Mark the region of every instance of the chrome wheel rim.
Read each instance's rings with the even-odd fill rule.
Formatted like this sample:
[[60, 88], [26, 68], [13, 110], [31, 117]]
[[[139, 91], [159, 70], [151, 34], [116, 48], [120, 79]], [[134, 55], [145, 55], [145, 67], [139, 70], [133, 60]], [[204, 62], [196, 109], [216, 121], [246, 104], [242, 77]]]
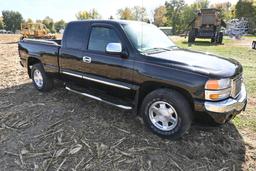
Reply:
[[157, 101], [150, 105], [149, 110], [149, 118], [153, 125], [162, 131], [168, 131], [172, 130], [177, 126], [178, 120], [178, 115], [176, 111], [173, 106], [166, 102], [162, 101]]
[[34, 71], [33, 76], [35, 84], [38, 86], [36, 87], [42, 88], [43, 84], [43, 78], [41, 72], [37, 69], [35, 70]]

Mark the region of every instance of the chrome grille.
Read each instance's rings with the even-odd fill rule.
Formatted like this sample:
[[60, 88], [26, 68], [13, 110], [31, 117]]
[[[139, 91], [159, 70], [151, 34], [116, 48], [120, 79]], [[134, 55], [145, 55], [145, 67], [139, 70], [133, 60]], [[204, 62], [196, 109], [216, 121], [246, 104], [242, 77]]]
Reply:
[[241, 90], [242, 82], [242, 75], [240, 75], [238, 76], [232, 80], [232, 85], [231, 96], [234, 98], [236, 98], [239, 94]]

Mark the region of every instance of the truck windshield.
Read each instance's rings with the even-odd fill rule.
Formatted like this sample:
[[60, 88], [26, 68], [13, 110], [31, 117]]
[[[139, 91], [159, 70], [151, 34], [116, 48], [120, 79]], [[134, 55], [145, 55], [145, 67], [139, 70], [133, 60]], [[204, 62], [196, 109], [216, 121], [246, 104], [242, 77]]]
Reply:
[[141, 22], [133, 22], [135, 23], [131, 23], [122, 25], [124, 30], [127, 35], [129, 40], [130, 40], [137, 50], [143, 53], [147, 52], [166, 51], [170, 50], [174, 47], [176, 47], [174, 43], [159, 29], [155, 26], [154, 25]]

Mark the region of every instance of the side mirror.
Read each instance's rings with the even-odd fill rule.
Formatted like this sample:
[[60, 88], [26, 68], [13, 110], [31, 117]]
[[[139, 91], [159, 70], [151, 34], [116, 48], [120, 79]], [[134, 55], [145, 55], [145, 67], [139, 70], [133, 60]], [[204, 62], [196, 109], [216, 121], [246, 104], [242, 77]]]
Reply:
[[122, 47], [121, 43], [108, 43], [106, 47], [106, 52], [112, 54], [121, 54], [122, 52]]

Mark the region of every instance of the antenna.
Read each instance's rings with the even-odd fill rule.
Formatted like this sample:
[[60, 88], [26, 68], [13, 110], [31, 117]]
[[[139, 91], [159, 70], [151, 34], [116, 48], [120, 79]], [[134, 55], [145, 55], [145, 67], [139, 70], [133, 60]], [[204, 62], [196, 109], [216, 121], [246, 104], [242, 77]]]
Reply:
[[[141, 48], [139, 49], [142, 49], [143, 41], [143, 23], [142, 23], [144, 20], [144, 14], [142, 13], [141, 21], [142, 20], [141, 22], [140, 20], [141, 24]], [[143, 9], [144, 5], [144, 1], [142, 0], [141, 0], [141, 4], [142, 2], [141, 6]]]

